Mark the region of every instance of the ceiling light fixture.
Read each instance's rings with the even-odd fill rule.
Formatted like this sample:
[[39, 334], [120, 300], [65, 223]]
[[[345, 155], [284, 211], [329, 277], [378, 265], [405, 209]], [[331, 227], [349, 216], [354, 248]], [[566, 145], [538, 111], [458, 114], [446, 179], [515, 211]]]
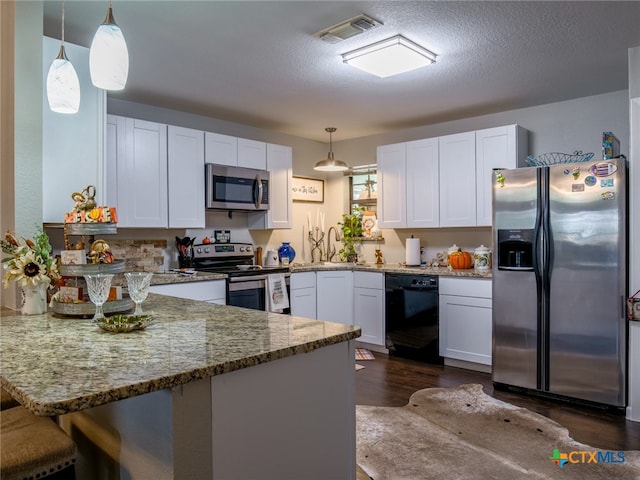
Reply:
[[344, 62], [362, 70], [382, 78], [410, 71], [435, 63], [436, 54], [399, 35], [387, 39], [341, 55]]
[[64, 46], [64, 2], [62, 2], [62, 32], [60, 49], [58, 55], [52, 62], [48, 72], [46, 86], [47, 96], [50, 109], [54, 112], [59, 113], [70, 114], [77, 113], [79, 109], [80, 99], [80, 88], [78, 76], [72, 64], [67, 58]]
[[114, 19], [110, 0], [107, 14], [103, 23], [98, 27], [90, 48], [90, 71], [92, 82], [96, 87], [108, 90], [124, 90], [128, 75], [129, 63], [129, 57], [126, 43], [121, 30]]
[[340, 160], [336, 160], [334, 157], [334, 154], [332, 150], [332, 133], [336, 131], [336, 127], [329, 127], [324, 129], [330, 134], [330, 150], [328, 154], [327, 159], [317, 162], [313, 170], [331, 172], [340, 171], [344, 171], [348, 169], [348, 165], [344, 162]]

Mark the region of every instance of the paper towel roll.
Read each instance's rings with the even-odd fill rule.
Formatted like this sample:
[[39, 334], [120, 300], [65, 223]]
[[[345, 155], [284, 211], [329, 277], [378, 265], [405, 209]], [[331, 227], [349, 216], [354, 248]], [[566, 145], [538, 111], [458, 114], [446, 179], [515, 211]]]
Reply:
[[406, 265], [412, 265], [419, 266], [421, 262], [420, 261], [420, 238], [406, 238]]

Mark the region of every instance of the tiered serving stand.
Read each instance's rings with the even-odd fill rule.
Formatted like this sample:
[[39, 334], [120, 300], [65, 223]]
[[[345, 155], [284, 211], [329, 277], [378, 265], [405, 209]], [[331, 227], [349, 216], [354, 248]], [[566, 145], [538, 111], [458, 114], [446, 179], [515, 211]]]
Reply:
[[[123, 272], [125, 267], [125, 260], [115, 260], [111, 263], [85, 264], [60, 265], [59, 269], [61, 276], [76, 277], [82, 277], [88, 274], [114, 274]], [[66, 244], [68, 235], [89, 236], [89, 246], [94, 240], [96, 235], [107, 235], [117, 233], [117, 224], [113, 223], [64, 223]], [[96, 307], [92, 302], [72, 303], [58, 302], [54, 299], [51, 304], [51, 308], [55, 313], [66, 316], [93, 316]], [[103, 306], [104, 315], [128, 312], [134, 308], [135, 304], [128, 296], [123, 295], [123, 299], [108, 301]]]

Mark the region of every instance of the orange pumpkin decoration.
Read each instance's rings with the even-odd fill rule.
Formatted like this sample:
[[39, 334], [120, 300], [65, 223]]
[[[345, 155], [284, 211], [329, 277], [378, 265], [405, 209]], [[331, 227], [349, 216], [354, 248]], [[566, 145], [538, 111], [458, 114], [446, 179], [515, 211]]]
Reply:
[[454, 269], [470, 269], [473, 265], [473, 259], [469, 252], [463, 251], [458, 251], [450, 254], [449, 257], [449, 265]]

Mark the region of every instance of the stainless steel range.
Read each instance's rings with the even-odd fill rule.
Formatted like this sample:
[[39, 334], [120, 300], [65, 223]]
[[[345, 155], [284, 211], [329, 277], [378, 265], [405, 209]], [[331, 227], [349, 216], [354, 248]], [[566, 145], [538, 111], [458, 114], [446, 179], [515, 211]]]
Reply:
[[[202, 244], [193, 246], [193, 268], [198, 271], [221, 273], [227, 274], [227, 304], [237, 306], [259, 310], [266, 310], [266, 303], [265, 299], [267, 287], [267, 279], [269, 274], [284, 274], [288, 294], [289, 292], [289, 279], [290, 275], [288, 267], [262, 267], [254, 264], [255, 253], [253, 245], [244, 243], [226, 243], [222, 244]], [[282, 313], [290, 313], [290, 309], [285, 309]]]

